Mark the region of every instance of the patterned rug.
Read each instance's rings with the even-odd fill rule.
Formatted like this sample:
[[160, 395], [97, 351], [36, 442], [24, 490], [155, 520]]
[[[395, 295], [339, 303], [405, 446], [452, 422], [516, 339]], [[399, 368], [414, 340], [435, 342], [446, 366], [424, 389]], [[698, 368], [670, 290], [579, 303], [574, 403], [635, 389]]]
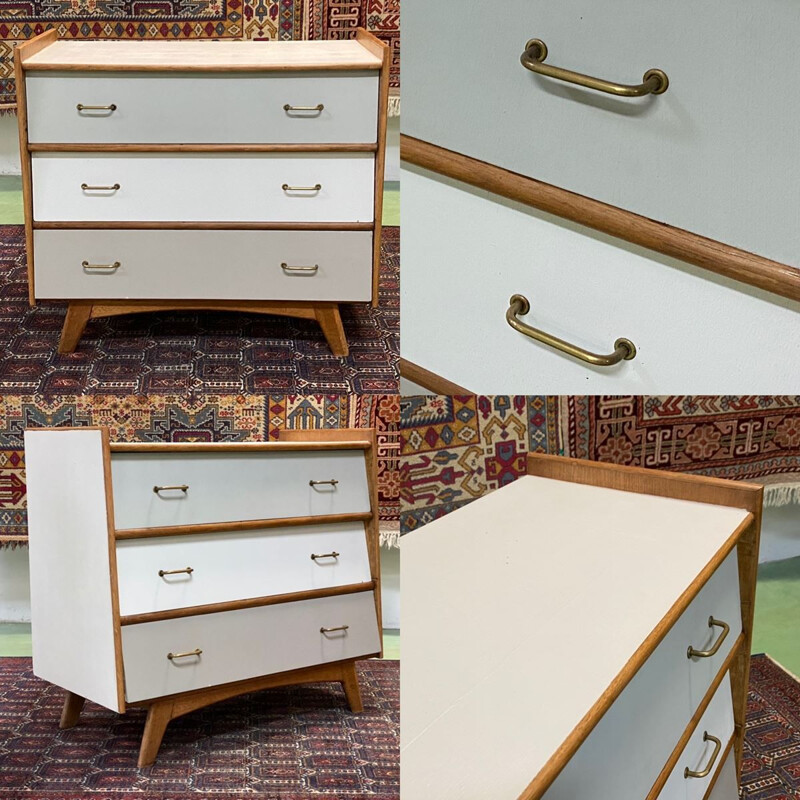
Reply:
[[26, 491], [23, 434], [26, 427], [103, 425], [110, 427], [112, 441], [230, 442], [263, 441], [277, 438], [279, 430], [357, 427], [375, 427], [378, 435], [378, 485], [381, 542], [391, 547], [397, 544], [399, 509], [399, 444], [397, 434], [399, 399], [396, 395], [290, 396], [281, 395], [251, 396], [231, 395], [194, 397], [93, 395], [51, 399], [12, 396], [0, 397], [0, 548], [25, 543], [27, 536]]
[[222, 702], [173, 721], [168, 727], [155, 765], [140, 769], [135, 765], [146, 712], [135, 710], [122, 716], [88, 702], [77, 726], [64, 732], [57, 727], [64, 691], [32, 676], [29, 658], [0, 658], [0, 797], [4, 800], [82, 800], [96, 797], [105, 800], [135, 796], [144, 800], [196, 800], [201, 797], [306, 800], [313, 796], [338, 800], [386, 800], [399, 797], [399, 662], [369, 660], [357, 664], [364, 709], [359, 715], [349, 712], [340, 685], [321, 684], [273, 689]]
[[167, 39], [225, 38], [255, 40], [341, 39], [354, 37], [356, 27], [364, 27], [389, 45], [392, 53], [390, 88], [390, 113], [399, 113], [400, 51], [400, 0], [160, 0], [156, 3], [132, 0], [33, 0], [0, 0], [0, 108], [13, 109], [16, 101], [13, 68], [13, 49], [16, 44], [54, 27], [62, 39]]
[[800, 501], [800, 397], [657, 397], [517, 396], [497, 395], [456, 397], [424, 396], [402, 398], [400, 411], [401, 485], [401, 531], [413, 530], [524, 474], [526, 452], [539, 452], [759, 482], [766, 485], [765, 502], [771, 506]]
[[399, 305], [399, 228], [386, 226], [383, 233], [379, 308], [363, 304], [342, 306], [342, 317], [351, 352], [348, 358], [333, 357], [316, 322], [255, 314], [197, 312], [137, 314], [91, 321], [74, 354], [56, 353], [66, 307], [64, 303], [46, 303], [30, 309], [27, 298], [27, 277], [24, 265], [24, 234], [22, 226], [0, 226], [0, 391], [13, 394], [72, 395], [86, 393], [141, 394], [204, 393], [394, 393], [398, 391]]

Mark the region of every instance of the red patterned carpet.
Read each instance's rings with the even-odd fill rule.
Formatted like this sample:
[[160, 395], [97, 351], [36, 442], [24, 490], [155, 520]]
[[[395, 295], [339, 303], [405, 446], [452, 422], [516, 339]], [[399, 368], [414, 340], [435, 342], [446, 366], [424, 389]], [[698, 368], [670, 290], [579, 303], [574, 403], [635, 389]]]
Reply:
[[386, 227], [383, 234], [379, 308], [363, 304], [342, 306], [342, 317], [351, 352], [348, 358], [333, 357], [316, 322], [265, 315], [199, 312], [138, 314], [91, 321], [75, 353], [60, 355], [56, 351], [65, 312], [64, 303], [44, 303], [31, 310], [27, 300], [27, 278], [24, 263], [24, 235], [22, 226], [0, 226], [0, 390], [5, 394], [71, 395], [100, 392], [114, 395], [208, 393], [298, 394], [391, 393], [398, 392], [399, 312], [399, 227]]
[[136, 760], [145, 712], [134, 711], [122, 716], [88, 703], [79, 725], [63, 732], [57, 728], [64, 692], [32, 676], [29, 658], [0, 658], [0, 799], [5, 800], [109, 800], [134, 796], [143, 800], [192, 800], [212, 796], [218, 800], [252, 797], [262, 800], [309, 800], [310, 796], [338, 800], [396, 800], [399, 796], [399, 661], [370, 661], [358, 663], [364, 711], [358, 715], [348, 711], [341, 687], [331, 683], [269, 690], [220, 703], [171, 722], [154, 766], [137, 769]]

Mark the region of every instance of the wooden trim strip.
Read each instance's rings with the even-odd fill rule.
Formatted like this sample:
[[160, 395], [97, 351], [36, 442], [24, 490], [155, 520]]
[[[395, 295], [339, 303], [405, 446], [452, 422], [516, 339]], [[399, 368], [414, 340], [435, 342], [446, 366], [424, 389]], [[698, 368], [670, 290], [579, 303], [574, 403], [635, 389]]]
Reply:
[[374, 227], [373, 222], [352, 222], [348, 223], [322, 222], [207, 222], [165, 221], [161, 222], [145, 221], [33, 221], [32, 229], [58, 229], [105, 229], [150, 230], [172, 229], [181, 230], [293, 230], [312, 231], [316, 230], [327, 231], [372, 231]]
[[337, 61], [339, 62], [319, 62], [312, 64], [246, 64], [238, 63], [234, 68], [229, 64], [207, 64], [181, 65], [157, 63], [137, 64], [118, 64], [64, 63], [25, 63], [25, 70], [32, 72], [165, 72], [188, 73], [296, 73], [300, 72], [341, 71], [372, 72], [380, 70], [380, 64]]
[[401, 357], [399, 361], [399, 368], [400, 376], [436, 394], [443, 395], [470, 395], [475, 394], [439, 375]]
[[346, 514], [294, 517], [285, 518], [238, 521], [129, 529], [117, 529], [115, 533], [116, 540], [144, 539], [188, 535], [233, 532], [313, 525], [333, 525], [351, 522], [369, 522], [373, 516], [371, 512]]
[[101, 144], [91, 143], [37, 143], [28, 145], [29, 152], [200, 152], [220, 153], [231, 152], [290, 152], [376, 152], [378, 148], [377, 143], [355, 143], [263, 144], [255, 143], [245, 144], [241, 143], [221, 144], [187, 144], [179, 143], [171, 144], [105, 143]]
[[721, 754], [718, 766], [711, 780], [703, 797], [703, 800], [707, 800], [711, 795], [724, 766], [731, 750], [734, 746], [740, 733], [736, 728], [733, 735]]
[[328, 450], [369, 450], [372, 446], [371, 441], [351, 439], [342, 441], [316, 442], [305, 439], [301, 441], [289, 441], [217, 443], [178, 443], [156, 442], [119, 442], [110, 444], [110, 451], [114, 453], [149, 452], [187, 453], [208, 452], [257, 452], [261, 451], [282, 452]]
[[528, 177], [515, 173], [408, 136], [402, 135], [401, 140], [401, 159], [409, 163], [583, 225], [718, 274], [793, 300], [800, 300], [800, 268], [780, 263], [711, 239], [642, 216]]
[[120, 625], [132, 625], [237, 610], [343, 595], [374, 591], [375, 587], [374, 580], [370, 582], [336, 587], [260, 597], [212, 604], [130, 615], [120, 617]]

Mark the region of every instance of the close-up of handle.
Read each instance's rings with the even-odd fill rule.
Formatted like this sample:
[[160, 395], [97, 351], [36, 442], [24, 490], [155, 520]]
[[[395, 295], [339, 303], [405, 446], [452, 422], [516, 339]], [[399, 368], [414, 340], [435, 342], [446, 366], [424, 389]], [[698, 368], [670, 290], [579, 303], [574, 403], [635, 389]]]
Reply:
[[81, 189], [84, 191], [116, 191], [121, 188], [120, 184], [116, 183], [112, 185], [89, 185], [85, 183], [81, 183]]
[[197, 648], [197, 649], [191, 651], [180, 653], [173, 653], [171, 652], [167, 654], [167, 658], [171, 661], [177, 659], [185, 658], [195, 656], [199, 656], [203, 653], [202, 649]]
[[309, 480], [309, 486], [313, 487], [320, 485], [330, 485], [335, 487], [340, 482], [336, 479], [331, 479], [327, 480]]
[[284, 271], [289, 272], [312, 274], [317, 272], [319, 268], [319, 265], [309, 265], [305, 266], [299, 265], [290, 265], [285, 262], [281, 263], [281, 267]]
[[699, 771], [695, 771], [685, 768], [684, 773], [684, 778], [703, 778], [709, 775], [714, 766], [722, 748], [722, 743], [720, 739], [711, 735], [707, 732], [704, 732], [703, 739], [704, 742], [710, 741], [714, 743], [714, 748], [710, 760], [704, 769]]
[[295, 106], [287, 103], [283, 107], [284, 111], [289, 112], [320, 112], [324, 110], [324, 104], [320, 103], [315, 106]]
[[624, 360], [632, 360], [636, 355], [636, 348], [630, 340], [625, 338], [618, 338], [614, 344], [614, 352], [607, 355], [595, 354], [580, 347], [567, 342], [553, 335], [528, 325], [518, 319], [518, 315], [526, 315], [530, 310], [530, 303], [523, 295], [515, 294], [510, 299], [506, 317], [508, 324], [517, 331], [527, 336], [587, 363], [597, 366], [612, 366]]
[[287, 192], [292, 191], [317, 192], [321, 190], [322, 185], [318, 183], [312, 186], [292, 186], [287, 184], [283, 184], [282, 187], [283, 191]]
[[121, 262], [116, 261], [110, 264], [92, 264], [87, 261], [83, 261], [81, 265], [85, 271], [90, 271], [113, 272], [117, 270], [121, 266]]
[[153, 492], [157, 494], [163, 491], [171, 491], [169, 490], [182, 491], [185, 495], [188, 491], [189, 485], [172, 485], [170, 486], [153, 486]]
[[706, 658], [713, 657], [718, 651], [728, 635], [730, 628], [728, 624], [722, 621], [714, 619], [712, 615], [708, 621], [709, 628], [718, 627], [722, 629], [720, 634], [713, 646], [710, 649], [701, 651], [689, 646], [687, 652], [687, 658]]
[[159, 570], [158, 573], [159, 577], [162, 577], [170, 575], [182, 574], [186, 574], [191, 575], [195, 570], [191, 567], [187, 567], [182, 569], [166, 570]]
[[324, 559], [329, 558], [338, 559], [340, 553], [333, 551], [329, 553], [319, 554], [311, 554], [311, 559], [315, 561], [319, 559]]
[[117, 105], [112, 103], [108, 105], [86, 105], [78, 103], [76, 107], [78, 112], [87, 111], [108, 111], [113, 112], [117, 109]]
[[334, 632], [342, 631], [346, 631], [349, 629], [349, 625], [343, 625], [341, 626], [328, 628], [324, 627], [320, 627], [320, 633], [323, 634]]
[[667, 90], [669, 83], [667, 75], [661, 69], [650, 69], [645, 72], [641, 84], [624, 84], [613, 82], [570, 70], [545, 64], [548, 53], [547, 47], [542, 40], [534, 38], [528, 41], [520, 58], [521, 64], [527, 69], [540, 75], [620, 97], [637, 97], [653, 94], [662, 94]]

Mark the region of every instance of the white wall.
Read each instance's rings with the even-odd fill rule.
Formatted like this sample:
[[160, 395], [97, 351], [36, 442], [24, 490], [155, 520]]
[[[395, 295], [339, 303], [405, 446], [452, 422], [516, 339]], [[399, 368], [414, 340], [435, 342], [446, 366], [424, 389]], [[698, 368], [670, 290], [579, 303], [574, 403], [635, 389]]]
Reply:
[[800, 555], [800, 506], [794, 504], [775, 508], [771, 507], [764, 509], [759, 557], [759, 563], [793, 558]]

